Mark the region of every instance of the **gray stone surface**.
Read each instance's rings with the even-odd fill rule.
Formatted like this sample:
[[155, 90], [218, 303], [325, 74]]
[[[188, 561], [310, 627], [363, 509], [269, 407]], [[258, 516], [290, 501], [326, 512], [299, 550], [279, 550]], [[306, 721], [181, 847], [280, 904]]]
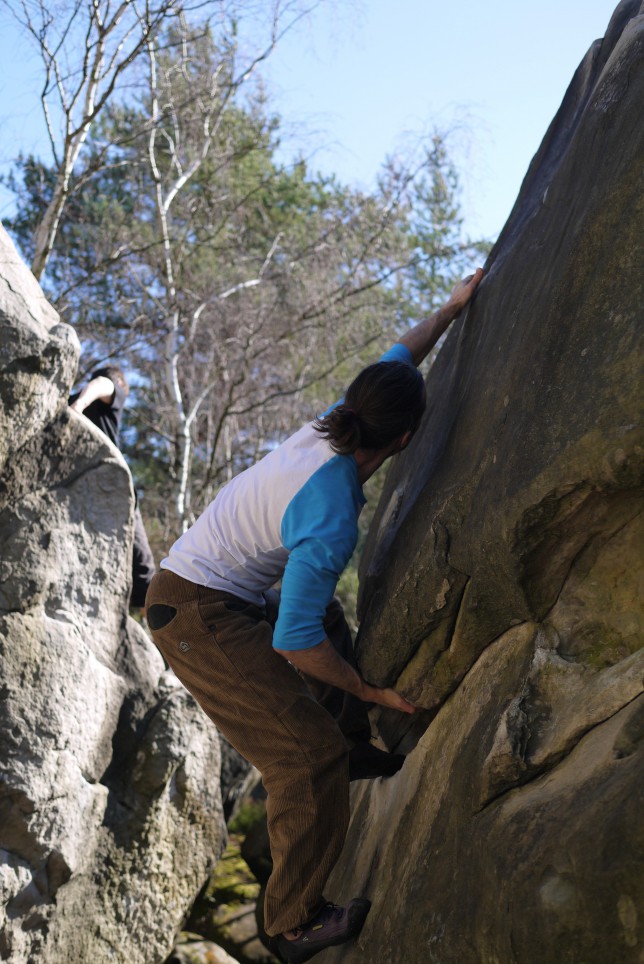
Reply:
[[69, 960], [147, 964], [166, 958], [173, 938], [223, 844], [225, 835], [219, 786], [219, 745], [215, 729], [164, 667], [160, 655], [140, 626], [128, 617], [133, 501], [131, 477], [121, 455], [92, 424], [66, 406], [76, 367], [79, 346], [73, 332], [60, 322], [0, 227], [0, 546], [0, 761], [0, 960], [68, 964]]
[[184, 939], [174, 950], [171, 956], [168, 960], [168, 964], [238, 964], [240, 963], [223, 949], [213, 942], [194, 939]]
[[400, 775], [353, 788], [354, 812], [347, 845], [327, 892], [335, 900], [365, 894], [375, 903], [358, 946], [325, 952], [327, 961], [349, 964], [367, 959], [403, 964], [483, 962], [641, 964], [644, 933], [644, 659], [642, 623], [642, 515], [641, 342], [644, 127], [638, 122], [644, 101], [644, 14], [640, 2], [623, 2], [582, 63], [528, 172], [514, 210], [489, 259], [487, 274], [467, 314], [455, 324], [428, 378], [429, 407], [417, 438], [391, 469], [363, 559], [359, 659], [367, 679], [395, 685], [424, 709], [413, 718], [382, 712], [375, 721], [387, 744], [410, 752]]
[[[77, 337], [70, 327], [59, 323], [58, 315], [45, 299], [38, 283], [25, 266], [1, 226], [2, 234], [0, 241], [0, 396], [2, 400], [0, 411], [0, 471], [11, 452], [17, 450], [30, 438], [39, 433], [55, 412], [62, 409], [64, 388], [71, 382], [76, 368], [79, 346]], [[18, 317], [21, 324], [14, 324]]]

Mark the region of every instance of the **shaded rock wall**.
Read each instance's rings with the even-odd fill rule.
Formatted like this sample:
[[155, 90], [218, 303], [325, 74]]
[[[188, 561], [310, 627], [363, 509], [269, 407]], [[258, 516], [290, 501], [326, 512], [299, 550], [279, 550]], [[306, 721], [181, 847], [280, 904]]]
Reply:
[[61, 323], [0, 227], [0, 762], [0, 959], [68, 964], [70, 960], [151, 964], [169, 954], [174, 935], [223, 844], [224, 833], [219, 786], [219, 748], [217, 734], [186, 692], [176, 685], [148, 637], [126, 613], [130, 589], [133, 496], [130, 475], [121, 455], [96, 428], [65, 405], [75, 374], [79, 347], [72, 329]]
[[641, 326], [644, 129], [639, 120], [644, 102], [644, 12], [639, 2], [620, 3], [605, 34], [584, 59], [534, 160], [471, 308], [453, 327], [428, 379], [429, 409], [413, 445], [392, 466], [363, 559], [359, 659], [367, 679], [396, 686], [424, 709], [412, 718], [384, 711], [376, 719], [388, 746], [411, 751], [400, 775], [354, 791], [355, 810], [345, 854], [328, 889], [335, 899], [365, 893], [375, 904], [356, 949], [328, 952], [328, 961], [437, 962], [641, 962], [644, 908], [644, 658], [642, 624], [642, 534]]

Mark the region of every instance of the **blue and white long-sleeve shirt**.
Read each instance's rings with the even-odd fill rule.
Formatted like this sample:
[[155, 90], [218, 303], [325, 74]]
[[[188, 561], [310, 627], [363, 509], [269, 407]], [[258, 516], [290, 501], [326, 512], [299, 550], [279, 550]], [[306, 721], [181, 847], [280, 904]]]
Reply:
[[[306, 649], [321, 643], [325, 638], [323, 619], [339, 578], [356, 546], [359, 515], [365, 502], [354, 456], [337, 454], [310, 422], [257, 463], [226, 484], [190, 529], [179, 538], [160, 565], [191, 582], [227, 592], [256, 605], [264, 605], [263, 593], [282, 578], [279, 614], [273, 637], [273, 646], [285, 650]], [[396, 343], [380, 360], [413, 363], [408, 348]]]

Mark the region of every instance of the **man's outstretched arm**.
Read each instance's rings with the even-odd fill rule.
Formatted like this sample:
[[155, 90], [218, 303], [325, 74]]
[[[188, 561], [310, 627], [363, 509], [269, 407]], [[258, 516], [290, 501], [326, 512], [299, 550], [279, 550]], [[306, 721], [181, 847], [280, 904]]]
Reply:
[[351, 693], [366, 702], [372, 702], [407, 713], [415, 713], [415, 707], [393, 689], [370, 686], [361, 676], [336, 650], [328, 639], [316, 645], [305, 649], [291, 650], [281, 650], [276, 647], [276, 651], [304, 673], [315, 678]]
[[451, 323], [460, 313], [470, 301], [484, 274], [482, 268], [477, 268], [474, 273], [461, 281], [455, 286], [449, 299], [446, 304], [403, 335], [399, 340], [411, 353], [414, 364], [418, 366], [428, 354]]
[[115, 386], [112, 380], [106, 376], [101, 375], [94, 378], [82, 389], [77, 397], [70, 407], [81, 414], [90, 404], [98, 400], [110, 405], [114, 398], [115, 392]]

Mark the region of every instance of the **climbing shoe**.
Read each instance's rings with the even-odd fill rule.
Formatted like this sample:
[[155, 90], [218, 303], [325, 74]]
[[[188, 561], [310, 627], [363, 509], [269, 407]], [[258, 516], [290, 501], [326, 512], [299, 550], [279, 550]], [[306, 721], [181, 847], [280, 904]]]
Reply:
[[341, 944], [357, 936], [361, 930], [371, 906], [370, 901], [365, 899], [353, 899], [345, 908], [328, 902], [317, 915], [307, 924], [296, 931], [297, 937], [290, 941], [281, 935], [274, 939], [272, 943], [286, 964], [301, 964], [328, 947]]
[[349, 781], [391, 776], [400, 770], [406, 757], [401, 754], [392, 754], [378, 748], [367, 742], [360, 742], [351, 748], [349, 755]]

